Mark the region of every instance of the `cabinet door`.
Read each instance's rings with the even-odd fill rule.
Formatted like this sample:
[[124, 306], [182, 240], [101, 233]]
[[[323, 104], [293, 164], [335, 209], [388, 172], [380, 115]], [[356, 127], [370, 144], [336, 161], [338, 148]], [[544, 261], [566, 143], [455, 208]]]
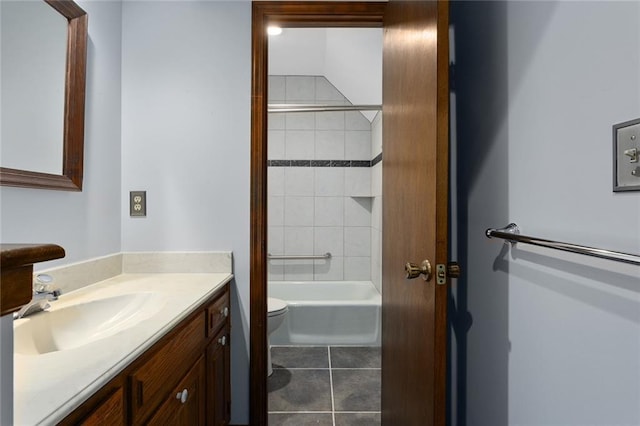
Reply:
[[178, 332], [157, 351], [130, 374], [131, 392], [131, 416], [133, 424], [143, 424], [145, 420], [164, 398], [168, 389], [173, 387], [186, 373], [190, 365], [204, 352], [205, 318], [203, 311]]
[[215, 426], [222, 426], [228, 424], [230, 417], [230, 352], [229, 327], [225, 326], [209, 345], [207, 349], [207, 424]]
[[204, 356], [201, 356], [196, 363], [189, 371], [167, 398], [150, 420], [147, 425], [185, 425], [193, 426], [205, 424], [205, 361]]
[[121, 387], [120, 387], [105, 401], [101, 404], [79, 424], [83, 426], [120, 425], [124, 424], [124, 406], [123, 391]]

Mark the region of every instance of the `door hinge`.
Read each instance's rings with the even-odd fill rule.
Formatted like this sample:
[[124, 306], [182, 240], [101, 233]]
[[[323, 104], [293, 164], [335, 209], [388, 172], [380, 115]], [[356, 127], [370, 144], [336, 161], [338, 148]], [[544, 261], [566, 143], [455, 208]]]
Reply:
[[443, 264], [437, 264], [436, 269], [436, 281], [438, 285], [442, 285], [446, 284], [447, 277], [452, 278], [459, 278], [461, 271], [459, 264], [456, 262], [451, 262], [447, 265]]

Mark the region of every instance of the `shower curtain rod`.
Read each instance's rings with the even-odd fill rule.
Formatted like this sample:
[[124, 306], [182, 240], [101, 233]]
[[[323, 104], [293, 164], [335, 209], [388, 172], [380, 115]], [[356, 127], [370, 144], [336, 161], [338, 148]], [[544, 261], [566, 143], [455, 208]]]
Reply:
[[332, 105], [310, 104], [268, 104], [268, 112], [271, 113], [303, 112], [316, 112], [339, 111], [377, 111], [382, 109], [382, 105]]
[[501, 229], [486, 229], [486, 236], [489, 238], [501, 238], [513, 244], [519, 242], [549, 248], [591, 256], [636, 265], [640, 265], [640, 256], [632, 254], [602, 249], [561, 242], [521, 235], [519, 228], [514, 222]]

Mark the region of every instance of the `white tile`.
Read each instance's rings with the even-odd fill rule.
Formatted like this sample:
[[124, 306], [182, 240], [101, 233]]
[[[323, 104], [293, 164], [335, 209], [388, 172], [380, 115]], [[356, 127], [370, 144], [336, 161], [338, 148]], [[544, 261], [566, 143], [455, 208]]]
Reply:
[[335, 167], [324, 167], [320, 168], [315, 168], [315, 196], [340, 196], [344, 195], [344, 187], [345, 173], [344, 175], [345, 168]]
[[267, 144], [268, 148], [268, 159], [270, 160], [285, 159], [285, 132], [282, 130], [268, 130], [268, 140]]
[[371, 172], [371, 196], [382, 196], [382, 175], [383, 171], [381, 162], [377, 163], [377, 164], [370, 168]]
[[347, 280], [364, 281], [368, 281], [371, 279], [370, 266], [370, 257], [344, 257], [344, 279]]
[[284, 226], [284, 196], [268, 196], [268, 226]]
[[286, 196], [285, 201], [284, 222], [285, 226], [313, 226], [314, 206], [314, 197], [292, 197]]
[[324, 77], [320, 76], [321, 77], [316, 77], [315, 84], [316, 84], [315, 88], [316, 92], [315, 100], [318, 101], [340, 101], [335, 104], [341, 103], [346, 99], [339, 90]]
[[382, 231], [382, 197], [376, 197], [372, 199], [371, 214], [371, 224], [372, 228]]
[[345, 256], [364, 256], [371, 257], [371, 235], [369, 227], [344, 227], [344, 252]]
[[376, 156], [382, 152], [382, 114], [378, 113], [375, 117], [373, 121], [371, 126], [372, 138], [371, 137], [372, 143], [372, 157]]
[[293, 159], [302, 160], [307, 159], [311, 160], [314, 156], [315, 136], [314, 131], [310, 130], [292, 130], [290, 131], [286, 131], [285, 138], [285, 159]]
[[344, 197], [344, 222], [345, 226], [371, 226], [371, 215], [372, 203], [370, 198], [366, 197]]
[[315, 100], [315, 78], [312, 76], [286, 76], [286, 89], [285, 98], [287, 102], [301, 101], [311, 103]]
[[316, 127], [317, 130], [345, 130], [345, 113], [341, 111], [342, 112], [319, 112], [315, 113]]
[[370, 196], [371, 192], [371, 174], [370, 167], [353, 167], [349, 168], [345, 168], [344, 175], [345, 173], [345, 180], [344, 187], [345, 195], [352, 196]]
[[284, 130], [285, 128], [285, 115], [282, 113], [268, 113], [268, 129], [271, 130]]
[[364, 160], [368, 161], [372, 159], [371, 154], [371, 131], [345, 131], [345, 159], [350, 160]]
[[343, 256], [344, 227], [314, 227], [314, 255], [320, 255], [329, 252], [333, 256]]
[[314, 231], [313, 227], [284, 227], [284, 254], [289, 255], [308, 255], [313, 253], [313, 241]]
[[313, 280], [313, 272], [314, 268], [313, 261], [309, 260], [286, 260], [284, 268], [284, 281], [309, 281]]
[[322, 160], [341, 160], [345, 158], [345, 136], [344, 131], [339, 130], [339, 131], [324, 130], [315, 132], [315, 159]]
[[343, 271], [344, 257], [332, 257], [331, 259], [325, 260], [316, 260], [314, 263], [314, 280], [319, 281], [340, 281], [344, 280], [344, 273]]
[[374, 285], [378, 291], [378, 292], [382, 293], [381, 278], [381, 264], [379, 263], [374, 262], [373, 258], [372, 257], [371, 264], [371, 280]]
[[315, 130], [315, 117], [314, 113], [304, 112], [300, 112], [296, 113], [285, 113], [285, 126], [287, 130]]
[[381, 263], [381, 246], [382, 242], [381, 239], [381, 233], [379, 230], [371, 228], [371, 257], [372, 269], [376, 265]]
[[284, 265], [282, 261], [269, 261], [267, 268], [268, 268], [268, 281], [284, 281]]
[[313, 196], [315, 188], [314, 182], [315, 174], [313, 168], [309, 167], [286, 167], [284, 174], [285, 196]]
[[344, 216], [343, 212], [344, 208], [344, 197], [316, 197], [314, 209], [315, 210], [314, 219], [314, 226], [343, 226], [344, 222]]
[[284, 226], [271, 226], [271, 224], [268, 228], [267, 252], [276, 255], [280, 255], [284, 253]]
[[345, 115], [345, 128], [348, 130], [371, 130], [371, 124], [367, 118], [359, 111], [348, 111]]
[[285, 99], [285, 76], [268, 76], [268, 95], [269, 103], [283, 103]]
[[267, 167], [267, 188], [268, 196], [284, 196], [284, 167]]

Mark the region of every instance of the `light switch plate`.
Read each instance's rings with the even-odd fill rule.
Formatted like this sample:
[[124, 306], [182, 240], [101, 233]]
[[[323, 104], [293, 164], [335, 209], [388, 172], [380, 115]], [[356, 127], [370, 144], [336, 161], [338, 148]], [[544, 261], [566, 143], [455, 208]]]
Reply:
[[632, 191], [640, 191], [640, 118], [622, 123], [613, 126], [613, 192]]

